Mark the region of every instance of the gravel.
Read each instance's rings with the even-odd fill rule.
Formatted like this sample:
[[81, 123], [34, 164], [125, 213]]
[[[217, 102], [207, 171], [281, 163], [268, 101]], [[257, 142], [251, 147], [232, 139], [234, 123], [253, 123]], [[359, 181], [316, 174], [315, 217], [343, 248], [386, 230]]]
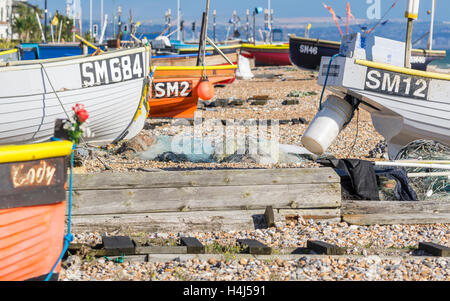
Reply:
[[[320, 240], [343, 247], [347, 247], [347, 254], [343, 256], [318, 256], [310, 255], [291, 257], [281, 254], [275, 254], [264, 258], [232, 254], [213, 254], [195, 258], [163, 258], [159, 261], [143, 262], [129, 258], [122, 263], [117, 263], [105, 258], [86, 258], [81, 255], [73, 255], [64, 260], [60, 275], [61, 281], [120, 280], [146, 281], [151, 280], [209, 280], [226, 281], [239, 280], [258, 281], [305, 280], [324, 281], [347, 280], [437, 280], [450, 280], [450, 258], [429, 257], [423, 252], [412, 251], [420, 242], [425, 241], [450, 246], [450, 225], [445, 224], [429, 225], [389, 225], [357, 226], [344, 223], [318, 222], [311, 220], [300, 220], [286, 224], [279, 223], [273, 228], [243, 231], [196, 233], [74, 233], [74, 243], [100, 244], [102, 235], [129, 235], [145, 240], [155, 239], [176, 240], [181, 236], [194, 236], [207, 246], [234, 246], [237, 239], [255, 239], [275, 249], [296, 248], [305, 248], [307, 240]], [[246, 100], [257, 95], [269, 95], [267, 105], [252, 106], [245, 102], [239, 107], [214, 107], [201, 110], [205, 125], [228, 119], [240, 119], [289, 120], [302, 118], [310, 122], [318, 111], [321, 88], [317, 83], [317, 73], [300, 71], [292, 67], [282, 68], [265, 67], [254, 69], [255, 78], [247, 81], [238, 80], [233, 84], [216, 90], [216, 99], [239, 99]], [[275, 164], [268, 166], [252, 163], [221, 163], [161, 162], [137, 159], [114, 153], [121, 144], [95, 150], [93, 158], [84, 158], [82, 166], [76, 168], [75, 173], [87, 173], [109, 171], [118, 172], [166, 170], [234, 168], [255, 168], [318, 167], [316, 163], [306, 161], [299, 165]], [[369, 113], [361, 110], [358, 116], [343, 131], [327, 152], [338, 159], [351, 157], [372, 160], [384, 160], [384, 139], [374, 130]], [[149, 120], [140, 135], [151, 137], [162, 135], [175, 135], [193, 130], [190, 123], [160, 119]], [[280, 143], [301, 146], [301, 137], [308, 125], [300, 122], [280, 124]], [[282, 105], [286, 100], [300, 100], [298, 105]], [[211, 128], [205, 127], [205, 134], [214, 134]]]
[[[343, 256], [323, 256], [305, 255], [301, 257], [279, 254], [275, 251], [273, 255], [256, 257], [231, 253], [205, 255], [200, 258], [186, 258], [174, 260], [169, 259], [155, 262], [126, 261], [122, 263], [116, 263], [101, 258], [97, 260], [76, 259], [76, 255], [70, 257], [64, 262], [60, 280], [78, 281], [83, 280], [188, 280], [236, 281], [241, 280], [255, 281], [262, 280], [319, 280], [323, 281], [346, 280], [434, 280], [438, 281], [450, 280], [450, 258], [426, 257], [430, 255], [413, 249], [422, 241], [433, 242], [450, 247], [450, 225], [445, 224], [431, 225], [391, 225], [357, 226], [344, 223], [317, 222], [309, 220], [296, 223], [292, 222], [286, 225], [279, 223], [273, 228], [244, 231], [197, 233], [135, 233], [134, 235], [150, 240], [160, 237], [175, 240], [184, 235], [196, 237], [205, 245], [210, 246], [214, 244], [223, 246], [234, 245], [237, 239], [256, 239], [272, 247], [276, 250], [288, 248], [305, 248], [307, 240], [320, 240], [343, 247], [347, 247], [347, 254]], [[78, 243], [101, 244], [101, 235], [129, 235], [129, 233], [76, 233], [74, 242]]]
[[[309, 122], [313, 119], [318, 110], [321, 91], [321, 87], [317, 83], [317, 73], [298, 70], [292, 67], [259, 67], [253, 71], [256, 76], [253, 80], [236, 80], [233, 84], [220, 88], [216, 88], [216, 97], [211, 101], [227, 102], [233, 99], [239, 99], [244, 100], [244, 104], [238, 107], [232, 106], [208, 108], [198, 111], [203, 119], [203, 136], [216, 136], [213, 125], [228, 120], [244, 121], [252, 119], [267, 120], [279, 120], [279, 143], [284, 144], [291, 144], [302, 147], [301, 138], [308, 126], [297, 120], [301, 118]], [[205, 169], [224, 168], [280, 168], [319, 167], [314, 162], [306, 161], [300, 164], [294, 163], [259, 164], [246, 162], [230, 163], [198, 163], [184, 162], [180, 163], [143, 160], [114, 153], [122, 144], [110, 145], [100, 150], [94, 149], [95, 157], [84, 160], [81, 167], [76, 168], [76, 173], [101, 172], [107, 170], [117, 172], [132, 172], [144, 169], [154, 169], [177, 170], [201, 168]], [[341, 133], [329, 149], [327, 154], [339, 158], [383, 159], [383, 153], [379, 154], [384, 138], [376, 132], [372, 124], [370, 114], [360, 109], [359, 115]], [[139, 136], [153, 137], [164, 135], [174, 136], [183, 133], [191, 133], [193, 129], [192, 123], [178, 120], [162, 119], [149, 119]], [[267, 104], [255, 106], [250, 104], [247, 100], [258, 96], [268, 96]], [[298, 100], [300, 104], [292, 105], [282, 105], [287, 100]], [[275, 78], [264, 78], [264, 76], [276, 74]], [[328, 93], [326, 91], [324, 101]]]

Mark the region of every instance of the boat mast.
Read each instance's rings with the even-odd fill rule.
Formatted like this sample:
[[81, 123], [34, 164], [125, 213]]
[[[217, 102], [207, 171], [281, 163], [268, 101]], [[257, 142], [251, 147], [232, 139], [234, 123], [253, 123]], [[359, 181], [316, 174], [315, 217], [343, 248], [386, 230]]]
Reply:
[[210, 4], [210, 0], [206, 0], [206, 9], [204, 13], [203, 12], [203, 17], [201, 31], [199, 43], [199, 48], [197, 62], [197, 66], [203, 65], [205, 64], [206, 46], [207, 27], [208, 23], [209, 12]]
[[180, 41], [181, 37], [181, 27], [180, 29], [181, 19], [180, 21], [181, 15], [180, 0], [177, 0], [177, 40]]
[[101, 26], [101, 30], [103, 33], [104, 23], [104, 2], [105, 1], [101, 0], [101, 24], [102, 28]]
[[273, 43], [272, 42], [272, 19], [271, 4], [271, 0], [268, 0], [268, 21], [269, 37], [269, 44]]
[[413, 21], [417, 19], [418, 17], [419, 10], [420, 0], [408, 0], [407, 5], [406, 11], [405, 12], [405, 16], [408, 20], [407, 25], [406, 44], [405, 51], [405, 67], [407, 68], [411, 68], [411, 64], [410, 59], [411, 59], [412, 41], [413, 25]]
[[93, 29], [92, 19], [93, 15], [92, 4], [92, 0], [90, 0], [90, 24], [89, 33], [90, 39], [92, 39]]
[[427, 47], [428, 50], [432, 50], [433, 44], [433, 40], [434, 22], [435, 14], [436, 0], [432, 0], [432, 8], [431, 15], [430, 28]]
[[48, 42], [47, 41], [47, 23], [48, 19], [47, 21], [48, 15], [47, 4], [47, 0], [45, 0], [45, 11], [44, 9], [45, 14], [44, 29], [44, 43]]

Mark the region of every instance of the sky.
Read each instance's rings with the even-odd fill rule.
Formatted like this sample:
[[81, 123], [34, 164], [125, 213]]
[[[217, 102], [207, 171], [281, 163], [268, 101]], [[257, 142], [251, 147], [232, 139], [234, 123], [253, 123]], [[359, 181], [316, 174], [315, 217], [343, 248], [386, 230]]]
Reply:
[[[172, 18], [176, 19], [177, 0], [104, 0], [104, 13], [112, 16], [113, 11], [117, 11], [117, 6], [122, 6], [123, 14], [128, 20], [130, 8], [136, 21], [152, 21], [155, 25], [163, 22], [165, 12], [169, 7], [172, 11]], [[332, 7], [339, 16], [346, 16], [346, 4], [348, 0], [271, 0], [271, 6], [274, 10], [274, 19], [281, 18], [320, 17], [331, 17], [329, 11], [323, 7], [322, 2]], [[388, 14], [387, 19], [403, 19], [407, 0], [349, 0], [353, 15], [357, 18], [379, 18], [384, 15], [394, 2], [398, 1], [395, 7]], [[234, 9], [242, 19], [247, 8], [251, 11], [258, 6], [268, 8], [268, 0], [211, 0], [211, 11], [216, 8], [218, 23], [227, 22], [231, 17]], [[201, 15], [205, 8], [206, 0], [180, 0], [183, 17], [187, 20], [201, 20]], [[450, 0], [437, 0], [436, 21], [450, 21]], [[52, 14], [57, 10], [65, 14], [65, 0], [47, 0], [49, 13]], [[428, 20], [427, 10], [431, 9], [431, 0], [421, 0], [419, 19]], [[100, 0], [92, 0], [93, 6], [93, 19], [100, 19]], [[81, 0], [83, 11], [83, 19], [88, 19], [90, 0]], [[45, 0], [29, 0], [31, 4], [36, 4], [43, 8]]]

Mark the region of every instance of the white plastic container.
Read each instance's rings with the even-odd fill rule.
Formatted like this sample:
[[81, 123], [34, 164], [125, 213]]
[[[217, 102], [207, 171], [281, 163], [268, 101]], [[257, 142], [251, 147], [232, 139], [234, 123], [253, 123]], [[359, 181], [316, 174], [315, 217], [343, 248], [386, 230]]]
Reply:
[[344, 124], [348, 122], [352, 116], [352, 106], [346, 101], [332, 94], [323, 105], [322, 110], [318, 112], [303, 136], [301, 140], [305, 148], [311, 152], [320, 155], [324, 153], [335, 140], [343, 128]]
[[249, 59], [239, 54], [238, 59], [238, 69], [236, 72], [236, 76], [238, 79], [245, 80], [249, 80], [253, 78], [254, 76], [252, 72], [251, 71], [250, 63]]

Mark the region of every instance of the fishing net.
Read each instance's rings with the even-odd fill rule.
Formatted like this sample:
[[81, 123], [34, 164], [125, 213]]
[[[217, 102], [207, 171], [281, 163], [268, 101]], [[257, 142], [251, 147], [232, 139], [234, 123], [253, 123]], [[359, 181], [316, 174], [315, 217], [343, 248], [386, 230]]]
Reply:
[[[426, 168], [408, 167], [406, 170], [408, 174], [421, 174], [424, 176], [410, 176], [410, 186], [414, 189], [418, 196], [419, 200], [446, 200], [450, 201], [450, 183], [448, 174], [449, 170]], [[450, 146], [435, 141], [425, 140], [418, 140], [412, 142], [401, 149], [397, 155], [396, 160], [415, 160], [424, 162], [437, 161], [448, 161], [443, 163], [448, 163], [450, 160]], [[447, 173], [447, 175], [439, 175], [438, 173], [443, 174]]]

